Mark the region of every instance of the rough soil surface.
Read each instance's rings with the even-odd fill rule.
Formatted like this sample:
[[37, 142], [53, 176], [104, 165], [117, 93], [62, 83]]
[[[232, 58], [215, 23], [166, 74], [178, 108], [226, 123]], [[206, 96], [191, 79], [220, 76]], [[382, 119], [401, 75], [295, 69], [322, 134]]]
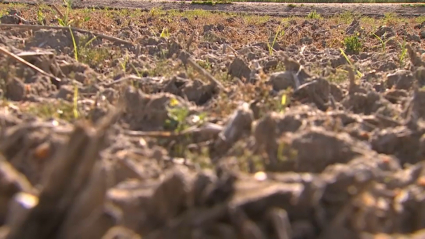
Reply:
[[[230, 4], [217, 4], [213, 6], [200, 4], [192, 4], [190, 1], [178, 0], [88, 0], [75, 0], [72, 7], [81, 8], [87, 7], [116, 8], [136, 8], [148, 11], [154, 8], [161, 8], [164, 10], [194, 10], [199, 9], [211, 11], [216, 11], [233, 13], [252, 14], [287, 17], [292, 16], [298, 16], [302, 17], [307, 16], [310, 12], [315, 11], [324, 16], [332, 16], [347, 11], [357, 13], [366, 16], [383, 16], [388, 13], [395, 13], [401, 16], [423, 16], [425, 13], [425, 8], [423, 4], [415, 3], [410, 4], [396, 3], [372, 3], [374, 4], [367, 3], [363, 4], [359, 3], [305, 3], [301, 4], [269, 3], [247, 2], [237, 2]], [[26, 3], [33, 4], [38, 1], [20, 0], [4, 0], [5, 3]], [[42, 0], [46, 4], [63, 4], [63, 1], [57, 0]]]
[[199, 239], [318, 239], [425, 238], [425, 226], [425, 17], [404, 18], [392, 13], [377, 19], [345, 12], [328, 19], [314, 14], [307, 18], [295, 17], [288, 18], [194, 11], [132, 10], [66, 9], [62, 6], [3, 4], [0, 8], [0, 95], [0, 239], [94, 239], [98, 238]]

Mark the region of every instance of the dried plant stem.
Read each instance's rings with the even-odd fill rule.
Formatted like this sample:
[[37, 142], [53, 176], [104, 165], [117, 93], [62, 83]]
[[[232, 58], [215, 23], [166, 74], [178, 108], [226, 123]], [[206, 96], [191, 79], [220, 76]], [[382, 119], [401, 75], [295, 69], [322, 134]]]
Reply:
[[2, 47], [0, 47], [0, 52], [6, 55], [23, 64], [38, 72], [39, 73], [49, 77], [53, 79], [58, 82], [61, 82], [61, 80], [53, 75], [48, 73], [37, 67], [26, 61], [22, 58], [13, 53]]
[[[26, 29], [33, 30], [48, 29], [65, 30], [69, 30], [69, 27], [55, 26], [32, 25], [27, 25], [7, 24], [0, 24], [0, 28], [13, 28]], [[90, 31], [78, 28], [75, 28], [71, 27], [71, 30], [74, 31], [86, 34], [91, 34], [104, 39], [123, 44], [131, 45], [135, 45], [132, 42], [128, 41], [118, 38], [110, 36], [105, 35], [103, 34]]]

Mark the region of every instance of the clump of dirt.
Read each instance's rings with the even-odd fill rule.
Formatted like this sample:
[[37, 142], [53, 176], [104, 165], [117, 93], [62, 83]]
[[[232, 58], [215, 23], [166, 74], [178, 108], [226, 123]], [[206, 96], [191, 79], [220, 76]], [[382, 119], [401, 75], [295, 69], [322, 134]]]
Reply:
[[79, 9], [46, 6], [0, 5], [2, 24], [0, 38], [0, 92], [3, 98], [0, 107], [0, 238], [12, 239], [19, 238], [151, 238], [223, 238], [227, 239], [292, 238], [421, 238], [425, 236], [424, 200], [425, 172], [423, 159], [425, 155], [425, 90], [425, 46], [420, 34], [423, 29], [421, 18], [368, 18], [348, 13], [326, 19], [312, 13], [308, 19], [297, 17], [286, 19], [271, 16], [231, 15], [203, 11], [123, 10]]

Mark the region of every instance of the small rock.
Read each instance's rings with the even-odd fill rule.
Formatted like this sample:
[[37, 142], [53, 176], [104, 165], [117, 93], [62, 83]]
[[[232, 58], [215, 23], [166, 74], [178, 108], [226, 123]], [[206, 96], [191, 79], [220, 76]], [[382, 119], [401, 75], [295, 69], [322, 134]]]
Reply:
[[6, 92], [5, 94], [6, 98], [7, 98], [13, 101], [20, 101], [24, 99], [25, 97], [25, 84], [19, 79], [15, 77], [13, 78], [11, 78], [6, 84]]
[[414, 73], [414, 75], [416, 79], [421, 87], [425, 85], [425, 67], [423, 66], [419, 66], [421, 67], [418, 67]]
[[63, 86], [58, 90], [60, 91], [56, 94], [56, 98], [61, 99], [68, 101], [72, 101], [73, 96], [74, 92], [74, 87], [69, 85], [65, 85], [67, 86]]
[[320, 172], [326, 168], [329, 165], [337, 163], [346, 163], [355, 157], [362, 155], [362, 152], [367, 149], [366, 146], [358, 143], [345, 133], [341, 133], [337, 134], [332, 132], [327, 131], [321, 128], [313, 128], [309, 130], [302, 132], [294, 137], [290, 146], [297, 151], [296, 158], [296, 165], [295, 170], [298, 172]]
[[237, 77], [241, 79], [242, 79], [243, 76], [247, 81], [250, 77], [251, 70], [250, 69], [243, 60], [239, 58], [235, 58], [228, 68], [228, 74], [232, 76], [233, 77]]
[[419, 42], [420, 44], [421, 38], [419, 35], [414, 34], [407, 34], [406, 40], [408, 41]]
[[385, 71], [383, 72], [387, 71], [394, 70], [398, 68], [398, 65], [395, 63], [391, 61], [384, 61], [386, 62], [382, 62], [378, 68], [377, 71]]
[[217, 24], [216, 28], [217, 28], [218, 31], [223, 31], [225, 28], [226, 27], [222, 24]]
[[333, 58], [330, 60], [332, 68], [336, 68], [340, 66], [344, 65], [348, 63], [346, 58], [344, 56], [340, 56], [336, 58]]
[[400, 70], [392, 74], [387, 75], [386, 85], [389, 88], [401, 89], [408, 90], [412, 87], [414, 80], [413, 74], [409, 71], [405, 70]]
[[389, 101], [394, 104], [399, 103], [405, 98], [408, 96], [407, 92], [405, 90], [393, 89], [391, 90], [389, 90], [385, 91], [384, 96], [384, 98], [388, 100]]
[[300, 43], [303, 44], [309, 45], [313, 43], [313, 39], [309, 37], [304, 37], [300, 39]]
[[294, 89], [296, 88], [295, 82], [294, 73], [289, 71], [284, 71], [286, 72], [277, 72], [270, 75], [268, 82], [272, 85], [273, 89], [273, 90], [278, 91], [287, 89], [290, 87]]
[[354, 19], [351, 24], [347, 27], [346, 31], [346, 35], [350, 35], [354, 33], [360, 26], [360, 22], [356, 19]]
[[20, 22], [21, 22], [19, 18], [13, 15], [3, 15], [5, 16], [0, 17], [0, 22], [3, 24], [20, 24]]
[[425, 91], [421, 90], [417, 90], [414, 94], [412, 98], [408, 103], [404, 113], [406, 118], [409, 117], [414, 117], [420, 119], [425, 119]]
[[203, 28], [203, 32], [205, 33], [209, 32], [214, 29], [214, 25], [204, 25]]
[[389, 38], [395, 36], [395, 32], [394, 32], [393, 28], [386, 26], [380, 26], [376, 32], [375, 31], [375, 35], [379, 36], [380, 37], [384, 40]]

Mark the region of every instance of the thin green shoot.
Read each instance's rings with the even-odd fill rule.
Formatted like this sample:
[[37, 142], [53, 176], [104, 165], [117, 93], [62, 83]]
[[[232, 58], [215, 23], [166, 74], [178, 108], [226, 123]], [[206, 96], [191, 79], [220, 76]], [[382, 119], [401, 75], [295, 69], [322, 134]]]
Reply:
[[37, 21], [40, 25], [44, 25], [44, 21], [45, 17], [42, 11], [42, 9], [39, 5], [37, 13]]
[[392, 38], [389, 39], [385, 41], [380, 37], [378, 36], [374, 33], [373, 34], [375, 37], [376, 38], [381, 42], [382, 51], [385, 51], [386, 49], [386, 45], [388, 41], [392, 39]]
[[72, 8], [71, 5], [71, 0], [63, 0], [63, 1], [66, 6], [66, 10], [63, 19], [61, 18], [57, 18], [59, 25], [64, 26], [70, 26], [73, 21], [74, 20], [69, 20], [70, 18], [70, 13]]
[[88, 47], [96, 38], [97, 40], [97, 36], [94, 36], [94, 37], [85, 43], [84, 48]]
[[127, 51], [123, 61], [120, 62], [120, 64], [124, 73], [128, 72], [127, 71], [127, 63], [129, 62], [129, 58], [128, 53]]
[[269, 51], [269, 55], [272, 56], [273, 54], [274, 46], [277, 40], [278, 36], [280, 36], [284, 35], [284, 30], [281, 30], [281, 26], [279, 24], [278, 30], [277, 30], [272, 43], [271, 45], [268, 41], [267, 44], [267, 46]]
[[74, 89], [73, 104], [73, 114], [75, 119], [77, 119], [79, 117], [78, 106], [78, 87], [75, 83], [74, 85]]
[[[343, 49], [341, 47], [340, 50], [341, 53], [352, 68], [355, 69], [355, 67], [351, 62], [348, 57], [345, 53]], [[362, 77], [363, 75], [361, 72], [356, 69], [356, 72], [359, 77]]]
[[401, 46], [401, 51], [399, 57], [399, 62], [401, 67], [404, 66], [404, 63], [407, 56], [407, 53], [406, 42], [404, 39], [402, 43], [399, 42], [400, 48]]
[[283, 94], [281, 97], [280, 108], [280, 112], [284, 112], [285, 108], [287, 104], [287, 94]]
[[165, 39], [169, 38], [170, 34], [168, 30], [168, 28], [164, 27], [160, 35], [161, 38], [165, 38]]
[[74, 57], [77, 62], [78, 62], [78, 48], [76, 43], [75, 38], [72, 31], [71, 26], [68, 26], [71, 36], [73, 44], [74, 50]]

